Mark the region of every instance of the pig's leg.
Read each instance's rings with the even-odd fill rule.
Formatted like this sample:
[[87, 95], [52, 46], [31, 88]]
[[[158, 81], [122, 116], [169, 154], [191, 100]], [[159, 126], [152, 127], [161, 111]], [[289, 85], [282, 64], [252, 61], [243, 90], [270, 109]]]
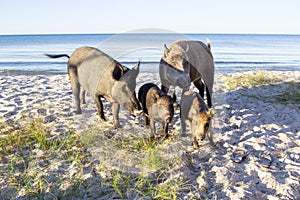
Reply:
[[120, 127], [119, 120], [119, 111], [120, 105], [117, 103], [113, 103], [112, 106], [112, 111], [114, 120], [113, 124], [114, 122], [114, 128], [116, 129]]
[[212, 107], [211, 94], [209, 92], [208, 87], [206, 87], [206, 92], [208, 107], [211, 108]]
[[149, 117], [144, 113], [143, 114], [145, 127], [146, 126], [150, 125], [149, 124]]
[[76, 114], [82, 114], [82, 111], [80, 105], [80, 84], [78, 80], [78, 77], [73, 74], [71, 69], [70, 72], [70, 79], [72, 90], [74, 96], [76, 109]]
[[215, 146], [215, 144], [213, 140], [213, 137], [211, 129], [211, 121], [210, 123], [210, 127], [207, 133], [207, 136], [211, 145], [211, 146]]
[[106, 121], [103, 110], [103, 105], [101, 100], [101, 96], [100, 96], [96, 94], [94, 98], [94, 100], [96, 104], [97, 112], [99, 116], [102, 120]]
[[167, 138], [169, 137], [168, 132], [168, 127], [169, 123], [163, 123], [164, 137]]
[[180, 115], [181, 121], [181, 129], [182, 135], [185, 135], [186, 133], [186, 120], [182, 113], [182, 110], [181, 113], [181, 117]]
[[200, 80], [202, 79], [198, 80], [194, 82], [193, 82], [195, 86], [199, 91], [200, 96], [203, 98], [204, 96], [204, 92], [205, 86], [203, 82]]
[[163, 92], [167, 94], [171, 85], [167, 79], [166, 78], [166, 73], [168, 72], [160, 72], [161, 85], [161, 89]]
[[80, 94], [81, 104], [86, 104], [85, 97], [85, 93], [86, 93], [84, 89], [81, 87]]
[[154, 120], [150, 120], [150, 126], [151, 132], [150, 137], [152, 140], [155, 136], [156, 132], [155, 124]]

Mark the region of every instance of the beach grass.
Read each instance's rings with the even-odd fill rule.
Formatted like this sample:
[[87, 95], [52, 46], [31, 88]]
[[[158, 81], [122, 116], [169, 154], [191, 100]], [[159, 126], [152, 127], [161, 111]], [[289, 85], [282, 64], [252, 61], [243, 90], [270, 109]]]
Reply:
[[[0, 143], [1, 155], [1, 178], [3, 178], [11, 188], [27, 198], [43, 198], [46, 191], [52, 189], [49, 185], [58, 185], [64, 181], [55, 179], [55, 182], [51, 182], [43, 173], [44, 170], [48, 169], [50, 165], [56, 162], [74, 163], [78, 163], [88, 157], [88, 153], [83, 150], [82, 143], [78, 140], [79, 138], [72, 130], [58, 138], [53, 138], [48, 130], [40, 120], [27, 120], [24, 125], [14, 124], [15, 129], [3, 124], [2, 126]], [[53, 176], [57, 176], [54, 173]]]
[[[94, 185], [98, 185], [101, 195], [116, 195], [120, 198], [128, 198], [128, 192], [140, 197], [147, 197], [153, 199], [177, 199], [177, 191], [185, 187], [185, 182], [181, 181], [169, 180], [168, 171], [171, 165], [161, 156], [159, 146], [156, 142], [145, 138], [133, 137], [130, 139], [116, 140], [105, 137], [114, 148], [122, 149], [126, 153], [134, 154], [137, 159], [140, 154], [146, 155], [139, 162], [140, 167], [147, 170], [137, 174], [112, 168], [101, 161], [94, 163], [95, 159], [89, 152], [85, 145], [88, 142], [95, 141], [96, 133], [100, 131], [94, 128], [88, 129], [87, 141], [82, 141], [82, 137], [75, 130], [71, 130], [58, 136], [52, 135], [50, 130], [43, 124], [41, 120], [26, 120], [26, 122], [19, 124], [17, 123], [8, 125], [4, 123], [1, 124], [0, 141], [0, 147], [1, 151], [0, 164], [1, 171], [0, 178], [6, 182], [8, 186], [6, 191], [2, 190], [1, 195], [5, 195], [12, 194], [8, 197], [21, 197], [26, 199], [57, 198], [83, 198]], [[125, 156], [123, 162], [127, 162]], [[101, 184], [96, 183], [101, 180]]]
[[282, 92], [281, 93], [274, 96], [274, 102], [284, 104], [290, 103], [293, 104], [299, 104], [300, 102], [300, 84], [295, 82], [289, 82], [285, 84], [287, 84], [287, 88]]
[[264, 71], [254, 71], [253, 74], [248, 74], [242, 73], [244, 74], [239, 74], [229, 75], [224, 78], [225, 84], [227, 89], [230, 91], [239, 89], [244, 88], [258, 87], [259, 86], [272, 84], [277, 83], [282, 81], [282, 79], [271, 75], [268, 76]]
[[[250, 89], [254, 87], [261, 87], [261, 89], [266, 89], [266, 92], [262, 92], [259, 94], [244, 94], [250, 98], [264, 101], [265, 102], [284, 104], [300, 104], [300, 84], [297, 82], [286, 82], [281, 78], [273, 76], [268, 75], [263, 71], [256, 71], [251, 74], [240, 74], [230, 75], [225, 78], [225, 82], [226, 88], [230, 91], [241, 89]], [[280, 91], [275, 93], [274, 91]]]

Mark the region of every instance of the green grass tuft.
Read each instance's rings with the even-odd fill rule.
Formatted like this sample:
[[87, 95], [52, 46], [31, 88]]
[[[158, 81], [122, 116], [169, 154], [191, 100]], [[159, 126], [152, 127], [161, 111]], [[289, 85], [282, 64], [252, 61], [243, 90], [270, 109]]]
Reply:
[[280, 78], [272, 76], [267, 76], [265, 72], [263, 71], [255, 71], [254, 73], [250, 75], [246, 74], [236, 75], [230, 75], [226, 77], [225, 78], [225, 84], [227, 89], [230, 90], [236, 90], [242, 88], [248, 88], [255, 87], [277, 83], [283, 81]]
[[273, 101], [277, 103], [286, 104], [300, 104], [300, 83], [296, 83], [292, 82], [293, 83], [285, 83], [289, 85], [288, 86], [286, 90], [280, 93], [281, 94], [274, 95], [274, 99]]

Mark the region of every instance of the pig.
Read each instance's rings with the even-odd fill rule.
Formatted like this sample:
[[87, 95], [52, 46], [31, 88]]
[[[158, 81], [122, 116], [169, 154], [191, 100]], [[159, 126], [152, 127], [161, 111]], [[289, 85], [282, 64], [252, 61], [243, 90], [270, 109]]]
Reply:
[[206, 90], [207, 102], [209, 108], [213, 107], [212, 106], [212, 97], [214, 77], [214, 61], [213, 56], [211, 52], [211, 47], [209, 39], [206, 46], [202, 41], [188, 40], [181, 40], [174, 42], [168, 47], [165, 45], [165, 49], [159, 65], [159, 73], [161, 81], [161, 88], [163, 92], [167, 93], [171, 85], [172, 86], [178, 86], [183, 89], [183, 92], [189, 90], [191, 83], [199, 90], [199, 93], [203, 99], [204, 97], [204, 90]]
[[140, 61], [131, 69], [124, 66], [105, 53], [98, 49], [91, 47], [80, 47], [75, 50], [71, 56], [64, 54], [55, 55], [47, 54], [45, 55], [51, 58], [56, 58], [65, 57], [69, 58], [68, 63], [68, 72], [75, 101], [77, 115], [82, 113], [80, 104], [85, 102], [84, 96], [86, 91], [90, 93], [96, 105], [97, 113], [102, 120], [106, 121], [103, 109], [103, 105], [101, 99], [103, 96], [107, 101], [112, 103], [112, 110], [114, 121], [114, 128], [120, 128], [119, 119], [119, 109], [120, 105], [125, 107], [131, 114], [136, 115], [141, 112], [141, 108], [135, 94], [136, 80], [139, 73], [139, 69]]
[[182, 94], [180, 102], [180, 113], [182, 132], [183, 136], [186, 132], [186, 122], [188, 122], [189, 123], [192, 134], [193, 146], [195, 148], [199, 148], [199, 143], [204, 140], [206, 135], [210, 133], [210, 135], [208, 135], [211, 145], [214, 145], [212, 137], [210, 132], [211, 122], [212, 119], [215, 114], [215, 110], [212, 108], [209, 109], [202, 98], [198, 93], [190, 91], [186, 91]]
[[161, 91], [158, 86], [152, 83], [147, 83], [143, 85], [139, 88], [138, 95], [138, 99], [141, 105], [143, 112], [145, 125], [147, 126], [150, 122], [151, 133], [150, 138], [154, 138], [156, 133], [155, 122], [157, 121], [162, 123], [163, 125], [164, 138], [167, 138], [169, 136], [168, 131], [168, 126], [169, 124], [172, 120], [174, 113], [174, 109], [173, 104], [176, 100], [176, 96], [174, 92], [171, 96], [170, 96]]

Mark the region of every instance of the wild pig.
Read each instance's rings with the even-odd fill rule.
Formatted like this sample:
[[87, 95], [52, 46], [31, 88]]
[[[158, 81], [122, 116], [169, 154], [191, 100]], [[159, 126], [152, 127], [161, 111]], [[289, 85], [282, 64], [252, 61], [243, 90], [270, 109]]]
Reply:
[[155, 122], [157, 121], [162, 123], [163, 125], [164, 137], [168, 137], [168, 126], [172, 119], [174, 114], [174, 109], [173, 104], [176, 100], [176, 98], [175, 94], [172, 94], [172, 97], [166, 94], [160, 90], [158, 86], [152, 83], [146, 83], [140, 87], [138, 94], [138, 99], [141, 105], [143, 112], [145, 125], [149, 125], [150, 122], [151, 133], [150, 138], [154, 138], [156, 133]]
[[210, 49], [210, 43], [208, 40], [207, 45], [199, 41], [187, 40], [182, 40], [172, 43], [168, 48], [165, 44], [165, 50], [160, 62], [159, 68], [159, 72], [162, 85], [161, 86], [162, 91], [166, 93], [168, 92], [170, 86], [178, 86], [184, 90], [182, 91], [187, 91], [192, 82], [198, 90], [201, 97], [203, 98], [205, 89], [206, 89], [207, 103], [209, 108], [213, 107], [212, 106], [212, 91], [214, 79], [214, 63], [213, 56]]
[[80, 99], [84, 102], [84, 92], [86, 91], [90, 93], [96, 104], [97, 112], [101, 119], [105, 120], [101, 98], [102, 97], [112, 103], [112, 109], [114, 120], [114, 128], [119, 128], [119, 106], [122, 105], [132, 114], [138, 113], [141, 108], [140, 107], [135, 94], [136, 81], [139, 71], [139, 61], [133, 69], [130, 69], [122, 65], [111, 57], [98, 49], [91, 47], [80, 47], [75, 50], [71, 56], [71, 57], [66, 54], [54, 55], [46, 54], [49, 58], [69, 57], [68, 66], [68, 73], [70, 78], [72, 90], [74, 95], [77, 114], [81, 114]]
[[[192, 134], [194, 148], [198, 148], [199, 146], [199, 142], [204, 140], [206, 135], [210, 132], [211, 122], [212, 117], [215, 115], [215, 110], [211, 108], [209, 109], [199, 94], [189, 91], [185, 91], [182, 95], [180, 103], [180, 116], [181, 120], [182, 134], [186, 134], [186, 121], [189, 123]], [[213, 146], [213, 142], [211, 134], [207, 136]]]

